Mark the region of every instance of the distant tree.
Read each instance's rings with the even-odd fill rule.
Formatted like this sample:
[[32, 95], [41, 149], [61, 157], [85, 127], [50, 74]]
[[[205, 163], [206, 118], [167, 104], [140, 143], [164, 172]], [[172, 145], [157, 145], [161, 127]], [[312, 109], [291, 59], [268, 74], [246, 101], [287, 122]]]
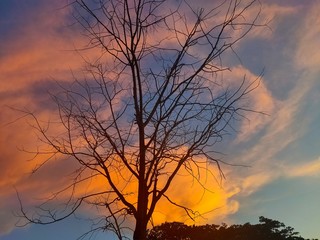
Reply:
[[[257, 23], [260, 9], [259, 1], [226, 0], [211, 8], [202, 8], [192, 1], [146, 0], [74, 0], [72, 4], [77, 22], [84, 28], [84, 34], [88, 39], [88, 47], [100, 51], [102, 55], [88, 63], [84, 79], [75, 79], [74, 84], [53, 95], [58, 111], [59, 122], [44, 123], [33, 114], [36, 129], [42, 141], [49, 146], [48, 150], [36, 152], [37, 156], [43, 154], [48, 157], [39, 164], [40, 169], [55, 156], [75, 160], [77, 167], [74, 172], [74, 177], [69, 186], [56, 194], [42, 205], [36, 213], [30, 214], [21, 206], [21, 212], [27, 223], [44, 224], [52, 223], [65, 219], [74, 213], [84, 204], [91, 204], [103, 214], [100, 218], [95, 218], [91, 232], [110, 230], [115, 232], [119, 239], [126, 237], [125, 231], [133, 222], [133, 240], [146, 240], [147, 225], [151, 220], [158, 202], [162, 199], [166, 200], [175, 207], [182, 208], [191, 219], [195, 216], [195, 211], [173, 199], [170, 195], [170, 186], [181, 170], [187, 171], [197, 182], [203, 162], [216, 164], [220, 172], [220, 165], [213, 146], [224, 138], [236, 120], [246, 115], [246, 111], [252, 111], [243, 100], [259, 85], [259, 77], [253, 82], [246, 81], [245, 77], [240, 81], [228, 85], [221, 73], [230, 69], [223, 61], [223, 54], [228, 51], [233, 52], [236, 44], [248, 34]], [[77, 193], [78, 186], [94, 181], [98, 177], [104, 179], [105, 187], [92, 192]], [[56, 198], [62, 192], [67, 192], [71, 195], [61, 209], [53, 205]], [[64, 130], [57, 133], [54, 129], [57, 125]]]
[[164, 223], [159, 226], [154, 227], [148, 234], [147, 239], [150, 240], [164, 239], [168, 240], [185, 239], [191, 239], [190, 235], [193, 233], [194, 229], [192, 229], [192, 227], [179, 222], [173, 222], [171, 223]]
[[299, 232], [295, 232], [293, 228], [285, 226], [285, 224], [275, 220], [270, 219], [263, 217], [259, 217], [259, 224], [252, 225], [248, 223], [241, 225], [235, 225], [227, 226], [226, 224], [216, 225], [189, 226], [179, 222], [165, 223], [155, 227], [148, 232], [147, 240], [309, 240], [299, 236]]
[[284, 239], [293, 240], [303, 240], [303, 238], [299, 236], [296, 236], [300, 233], [293, 231], [295, 230], [291, 227], [286, 227], [284, 223], [274, 220], [266, 218], [261, 216], [259, 219], [260, 224], [255, 225], [256, 229], [254, 232], [258, 236], [256, 237], [261, 237], [265, 239], [268, 237], [271, 239], [280, 240]]

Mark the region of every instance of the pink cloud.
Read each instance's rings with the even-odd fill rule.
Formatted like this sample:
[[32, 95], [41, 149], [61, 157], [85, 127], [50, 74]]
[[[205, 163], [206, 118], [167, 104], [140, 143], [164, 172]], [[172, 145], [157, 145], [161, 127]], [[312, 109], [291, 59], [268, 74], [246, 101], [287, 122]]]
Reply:
[[243, 112], [245, 118], [240, 119], [239, 133], [237, 135], [236, 142], [238, 143], [249, 139], [260, 130], [270, 123], [271, 119], [270, 115], [273, 115], [275, 111], [277, 103], [277, 99], [273, 97], [271, 92], [268, 89], [265, 84], [265, 79], [252, 73], [247, 69], [241, 66], [233, 67], [230, 71], [225, 71], [223, 74], [224, 85], [228, 86], [229, 85], [235, 88], [240, 85], [244, 78], [245, 80], [245, 86], [253, 85], [249, 88], [254, 88], [254, 90], [250, 92], [250, 94], [246, 95], [240, 104], [244, 105], [245, 109], [252, 110], [252, 112], [249, 111]]
[[297, 68], [303, 69], [307, 69], [310, 71], [311, 69], [315, 70], [319, 69], [320, 63], [320, 54], [318, 50], [319, 46], [320, 38], [320, 18], [319, 14], [320, 8], [319, 4], [315, 3], [309, 8], [311, 9], [306, 18], [303, 22], [302, 26], [297, 32], [297, 39], [298, 45], [295, 56], [295, 61]]

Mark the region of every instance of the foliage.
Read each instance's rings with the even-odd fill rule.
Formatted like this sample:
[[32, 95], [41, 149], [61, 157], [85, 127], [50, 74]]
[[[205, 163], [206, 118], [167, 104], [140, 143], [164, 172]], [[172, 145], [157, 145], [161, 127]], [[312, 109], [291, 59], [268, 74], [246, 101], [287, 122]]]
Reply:
[[254, 224], [246, 223], [242, 225], [235, 225], [227, 226], [226, 224], [218, 225], [211, 225], [189, 226], [179, 222], [165, 223], [155, 227], [148, 232], [147, 240], [307, 240], [300, 236], [298, 232], [295, 232], [293, 228], [288, 226], [276, 220], [269, 219], [261, 216], [258, 224]]

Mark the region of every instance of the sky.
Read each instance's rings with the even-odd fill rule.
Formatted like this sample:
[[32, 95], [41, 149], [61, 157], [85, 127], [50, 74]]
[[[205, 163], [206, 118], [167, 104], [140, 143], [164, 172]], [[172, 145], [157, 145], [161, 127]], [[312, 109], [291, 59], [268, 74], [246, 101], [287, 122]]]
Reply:
[[[320, 106], [320, 1], [276, 0], [262, 0], [261, 19], [268, 20], [268, 27], [256, 29], [238, 44], [235, 50], [241, 61], [230, 58], [228, 63], [232, 69], [227, 77], [245, 76], [249, 79], [254, 79], [263, 71], [260, 87], [252, 95], [249, 100], [256, 109], [268, 113], [264, 115], [250, 113], [247, 120], [243, 120], [239, 126], [238, 132], [228, 137], [218, 147], [223, 150], [222, 160], [232, 164], [244, 165], [247, 167], [223, 166], [225, 178], [220, 186], [213, 185], [214, 192], [201, 195], [201, 189], [188, 187], [189, 183], [182, 179], [176, 181], [172, 194], [183, 199], [188, 199], [187, 203], [206, 215], [197, 223], [256, 223], [259, 216], [275, 219], [295, 228], [304, 238], [320, 238], [319, 224], [320, 220]], [[45, 169], [36, 174], [30, 174], [37, 164], [23, 149], [29, 149], [38, 145], [37, 137], [30, 125], [30, 120], [18, 109], [33, 111], [42, 119], [49, 119], [54, 111], [54, 106], [50, 100], [48, 91], [55, 88], [57, 81], [72, 81], [72, 73], [83, 69], [83, 60], [74, 49], [83, 45], [85, 41], [81, 32], [70, 26], [72, 18], [69, 8], [60, 8], [66, 4], [65, 0], [50, 1], [38, 0], [0, 0], [0, 7], [0, 191], [0, 240], [39, 239], [77, 239], [79, 232], [88, 228], [88, 222], [75, 218], [71, 218], [62, 223], [46, 226], [28, 226], [24, 228], [14, 227], [18, 219], [14, 214], [20, 209], [16, 193], [17, 189], [26, 206], [34, 206], [44, 197], [65, 184], [65, 176], [72, 167], [70, 163], [64, 165], [52, 163]], [[164, 221], [185, 221], [186, 219], [179, 216], [180, 212], [163, 204], [156, 213], [157, 223]], [[209, 7], [216, 1], [202, 0], [200, 4]], [[84, 209], [78, 216], [90, 216], [90, 210]], [[103, 240], [105, 232], [95, 238]], [[184, 186], [183, 194], [180, 186]]]

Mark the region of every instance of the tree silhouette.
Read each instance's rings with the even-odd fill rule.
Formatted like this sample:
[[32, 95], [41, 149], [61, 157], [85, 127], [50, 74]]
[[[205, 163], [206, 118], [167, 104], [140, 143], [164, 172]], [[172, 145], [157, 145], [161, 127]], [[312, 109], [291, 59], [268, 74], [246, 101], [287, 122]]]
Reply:
[[294, 228], [285, 226], [285, 224], [275, 220], [270, 219], [263, 217], [259, 217], [259, 223], [252, 225], [248, 223], [241, 225], [235, 225], [227, 226], [226, 224], [216, 225], [189, 226], [179, 222], [165, 223], [155, 227], [148, 232], [147, 240], [259, 240], [307, 240], [300, 236], [298, 232], [294, 232]]
[[[86, 237], [96, 230], [111, 230], [121, 239], [127, 236], [125, 232], [133, 221], [133, 240], [146, 240], [146, 229], [160, 200], [166, 200], [175, 207], [182, 208], [190, 218], [195, 218], [196, 211], [176, 201], [168, 194], [172, 183], [182, 169], [199, 181], [198, 173], [205, 163], [215, 163], [220, 171], [220, 164], [213, 147], [218, 142], [233, 128], [234, 121], [245, 116], [247, 111], [252, 111], [244, 100], [259, 84], [259, 77], [254, 81], [246, 81], [245, 77], [240, 81], [224, 81], [223, 72], [231, 69], [222, 61], [225, 53], [234, 51], [235, 44], [245, 37], [257, 23], [260, 9], [259, 1], [244, 2], [239, 0], [224, 1], [211, 9], [195, 8], [191, 1], [145, 0], [107, 0], [91, 1], [77, 0], [72, 3], [77, 23], [81, 25], [88, 40], [88, 48], [100, 51], [100, 56], [93, 61], [88, 61], [84, 79], [75, 78], [74, 84], [69, 87], [63, 87], [61, 92], [52, 96], [59, 112], [59, 121], [52, 124], [43, 124], [34, 113], [29, 113], [35, 120], [34, 126], [38, 132], [42, 141], [50, 147], [45, 151], [36, 151], [47, 156], [40, 168], [54, 156], [76, 161], [78, 167], [74, 170], [74, 177], [70, 184], [40, 206], [37, 212], [31, 215], [21, 206], [21, 212], [27, 223], [47, 224], [62, 220], [73, 214], [84, 204], [91, 204], [103, 212], [102, 217], [94, 220], [93, 229], [82, 237]], [[98, 178], [104, 181], [103, 189], [82, 193], [76, 191], [86, 183], [93, 182]], [[62, 191], [71, 194], [61, 210], [57, 206], [52, 208], [52, 203]], [[256, 15], [247, 14], [252, 9]], [[59, 134], [54, 130], [58, 124]]]

